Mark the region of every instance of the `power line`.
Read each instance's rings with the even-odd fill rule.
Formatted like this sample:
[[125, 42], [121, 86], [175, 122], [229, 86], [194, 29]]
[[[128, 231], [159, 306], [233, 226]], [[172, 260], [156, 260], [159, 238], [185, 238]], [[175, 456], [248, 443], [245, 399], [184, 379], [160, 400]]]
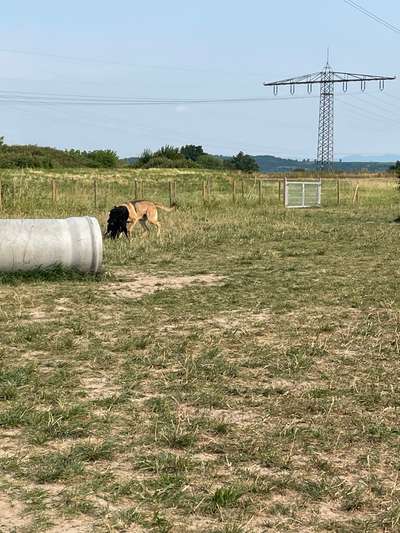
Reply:
[[128, 97], [115, 97], [71, 95], [64, 95], [32, 93], [24, 93], [17, 91], [0, 91], [0, 103], [12, 103], [36, 105], [66, 105], [89, 106], [134, 106], [185, 105], [208, 104], [231, 104], [252, 103], [267, 102], [279, 100], [308, 99], [314, 99], [319, 97], [313, 95], [278, 97], [255, 97], [221, 98], [150, 98]]
[[344, 100], [348, 97], [338, 96], [340, 102], [344, 105], [353, 109], [357, 110], [358, 113], [360, 113], [362, 117], [376, 121], [385, 121], [389, 123], [398, 123], [400, 120], [389, 116], [380, 114], [380, 113], [373, 110], [369, 110], [362, 107], [356, 105]]
[[373, 99], [372, 105], [376, 106], [377, 109], [380, 109], [387, 113], [390, 113], [391, 116], [393, 116], [393, 113], [399, 111], [399, 107], [393, 104], [393, 102], [388, 101], [381, 97], [381, 95], [379, 96], [371, 94], [367, 94], [363, 96], [365, 96], [369, 99]]
[[[93, 57], [92, 58], [63, 55], [38, 51], [0, 48], [0, 53], [11, 54], [25, 56], [30, 56], [47, 58], [52, 60], [86, 64], [112, 66], [118, 66], [126, 68], [142, 69], [155, 70], [174, 71], [222, 74], [233, 76], [238, 76], [238, 72], [228, 71], [218, 68], [196, 68], [184, 65], [180, 66], [160, 65], [133, 63], [128, 63], [111, 59], [107, 60]], [[258, 77], [263, 75], [262, 73], [246, 72], [245, 75], [253, 77], [257, 76]], [[239, 74], [243, 77], [243, 71]]]
[[393, 95], [390, 93], [385, 92], [385, 96], [386, 96], [392, 99], [399, 101], [400, 99], [398, 96]]
[[[372, 112], [390, 120], [395, 120], [393, 107], [390, 111], [387, 107], [382, 106], [378, 103], [369, 101], [367, 99], [367, 105], [370, 106], [366, 109], [369, 110], [372, 106]], [[369, 95], [363, 94], [365, 95], [356, 96], [355, 99], [365, 104], [365, 98], [370, 98], [370, 95]], [[374, 97], [377, 99], [380, 97]]]
[[[131, 125], [131, 128], [127, 127], [110, 126], [109, 124], [105, 124], [100, 120], [95, 121], [85, 118], [82, 119], [82, 114], [77, 117], [72, 117], [65, 109], [55, 108], [49, 105], [45, 108], [53, 112], [56, 112], [59, 117], [63, 117], [63, 122], [67, 118], [79, 123], [95, 127], [107, 128], [115, 130], [125, 134], [131, 134], [139, 131], [144, 134], [149, 133], [154, 141], [154, 133], [161, 144], [170, 142], [183, 144], [187, 142], [187, 134], [185, 131], [157, 126], [158, 127], [150, 127], [147, 125], [139, 124]], [[235, 144], [227, 144], [225, 140], [209, 136], [203, 137], [198, 137], [196, 133], [197, 142], [214, 149], [218, 151], [222, 151], [226, 150], [233, 153], [242, 149], [250, 150], [254, 153], [265, 152], [263, 151], [268, 150], [282, 157], [287, 158], [292, 151], [289, 147], [274, 146], [262, 144], [255, 144], [235, 137]], [[18, 104], [10, 104], [14, 109], [18, 111], [26, 110], [26, 107], [19, 106]], [[38, 112], [42, 113], [43, 106], [40, 111], [35, 107], [28, 109], [32, 112]], [[303, 150], [297, 148], [296, 152], [300, 154]]]
[[372, 12], [366, 9], [362, 6], [353, 0], [344, 0], [345, 3], [349, 5], [363, 14], [394, 32], [400, 35], [400, 27], [396, 26], [385, 20], [379, 17]]

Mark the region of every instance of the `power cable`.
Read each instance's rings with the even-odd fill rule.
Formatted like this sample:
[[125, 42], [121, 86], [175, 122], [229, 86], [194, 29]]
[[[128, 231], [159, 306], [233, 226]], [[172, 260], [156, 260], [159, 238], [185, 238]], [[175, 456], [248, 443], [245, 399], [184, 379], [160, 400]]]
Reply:
[[349, 102], [344, 101], [344, 99], [339, 97], [339, 102], [340, 102], [346, 106], [353, 108], [351, 109], [355, 109], [360, 113], [364, 115], [363, 119], [364, 118], [368, 118], [377, 121], [375, 120], [382, 121], [386, 121], [392, 123], [396, 123], [400, 122], [400, 119], [394, 119], [385, 115], [382, 115], [373, 111], [368, 111], [364, 108], [362, 108]]
[[393, 95], [392, 94], [387, 92], [386, 90], [384, 94], [384, 95], [388, 97], [397, 101], [399, 101], [400, 99], [400, 97]]
[[377, 96], [378, 95], [368, 94], [366, 92], [365, 96], [369, 99], [373, 99], [378, 102], [374, 102], [374, 103], [378, 108], [382, 108], [385, 112], [389, 112], [392, 116], [394, 112], [400, 112], [400, 107], [392, 102], [384, 98], [384, 94]]
[[[227, 71], [219, 68], [195, 68], [187, 66], [149, 65], [130, 63], [125, 63], [121, 61], [82, 57], [55, 54], [43, 52], [35, 51], [13, 49], [1, 48], [0, 53], [42, 57], [59, 61], [59, 60], [86, 64], [112, 66], [119, 66], [127, 68], [143, 69], [187, 72], [212, 73], [226, 74], [234, 76], [239, 76], [238, 72]], [[253, 77], [256, 76], [261, 77], [266, 73], [244, 72], [245, 75]], [[242, 70], [239, 75], [243, 76]]]
[[[372, 109], [372, 112], [388, 119], [389, 120], [394, 120], [395, 118], [393, 114], [393, 107], [390, 111], [388, 108], [378, 104], [378, 103], [367, 100], [369, 108], [371, 106], [376, 109]], [[355, 96], [355, 99], [365, 104], [365, 99], [363, 98], [369, 98], [373, 95], [368, 95], [366, 94], [362, 96]], [[385, 112], [386, 115], [381, 114]], [[388, 117], [387, 113], [390, 113]], [[379, 97], [374, 97], [377, 98]]]
[[372, 12], [366, 9], [362, 6], [353, 0], [344, 0], [344, 2], [365, 15], [375, 21], [389, 29], [395, 33], [400, 34], [400, 27], [396, 26], [385, 20], [379, 17]]
[[155, 98], [106, 97], [86, 96], [49, 95], [28, 93], [14, 92], [5, 93], [0, 90], [0, 103], [14, 103], [40, 105], [61, 105], [106, 106], [126, 106], [183, 105], [208, 104], [229, 104], [252, 103], [266, 102], [287, 100], [312, 99], [319, 98], [315, 95], [277, 97], [249, 97], [227, 98], [173, 98], [169, 99]]

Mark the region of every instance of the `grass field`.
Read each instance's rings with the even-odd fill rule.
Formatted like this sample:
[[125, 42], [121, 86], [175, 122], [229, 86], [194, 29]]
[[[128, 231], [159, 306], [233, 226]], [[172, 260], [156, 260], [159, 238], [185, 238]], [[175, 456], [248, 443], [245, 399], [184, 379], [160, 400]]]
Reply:
[[[176, 174], [161, 171], [142, 173], [147, 197], [168, 202], [168, 179], [177, 179], [178, 211], [162, 215], [163, 241], [140, 239], [140, 229], [132, 241], [105, 242], [105, 272], [96, 279], [55, 270], [44, 275], [0, 275], [0, 532], [116, 532], [120, 531], [193, 532], [368, 532], [400, 530], [400, 388], [399, 225], [389, 223], [400, 214], [400, 196], [392, 181], [379, 179], [360, 182], [359, 203], [352, 204], [354, 181], [342, 180], [342, 204], [337, 207], [335, 182], [324, 182], [322, 194], [324, 209], [285, 210], [278, 201], [278, 183], [265, 183], [261, 204], [253, 180], [246, 180], [243, 199], [238, 185], [237, 203], [233, 204], [229, 176], [212, 175], [212, 197], [205, 205], [200, 197], [203, 177], [191, 172]], [[131, 196], [134, 173], [123, 172], [99, 175], [98, 208], [92, 206], [92, 174], [84, 177], [37, 173], [3, 176], [3, 216], [62, 216], [95, 214], [104, 225], [107, 208]], [[49, 181], [53, 177], [59, 184], [58, 202], [52, 202]]]

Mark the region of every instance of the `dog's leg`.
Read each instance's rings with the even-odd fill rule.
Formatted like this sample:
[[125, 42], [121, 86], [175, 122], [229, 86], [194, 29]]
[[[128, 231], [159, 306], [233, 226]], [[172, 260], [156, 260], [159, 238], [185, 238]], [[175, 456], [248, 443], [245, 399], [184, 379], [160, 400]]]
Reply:
[[140, 218], [140, 223], [144, 231], [142, 238], [147, 237], [149, 235], [150, 231], [147, 225], [145, 220], [141, 219]]
[[138, 219], [135, 219], [133, 222], [129, 223], [128, 228], [128, 233], [129, 237], [128, 237], [130, 240], [131, 236], [133, 229], [137, 223], [138, 221]]
[[161, 226], [161, 224], [157, 221], [153, 221], [155, 222], [150, 222], [157, 227], [157, 237], [160, 238]]
[[149, 223], [157, 227], [157, 237], [160, 237], [161, 226], [158, 220], [157, 212], [156, 210], [152, 211], [154, 212], [148, 213], [148, 219]]

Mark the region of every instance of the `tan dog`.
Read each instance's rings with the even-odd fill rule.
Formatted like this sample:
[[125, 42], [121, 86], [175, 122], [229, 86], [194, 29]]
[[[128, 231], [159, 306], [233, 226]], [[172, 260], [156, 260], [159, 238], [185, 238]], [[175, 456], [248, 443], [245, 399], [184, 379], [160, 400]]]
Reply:
[[147, 235], [149, 233], [149, 229], [146, 223], [147, 221], [151, 224], [157, 227], [157, 236], [160, 236], [161, 227], [159, 222], [157, 208], [169, 212], [175, 210], [176, 206], [167, 207], [160, 204], [144, 200], [132, 200], [115, 207], [110, 211], [107, 226], [106, 236], [108, 235], [113, 239], [118, 238], [121, 233], [125, 234], [127, 238], [130, 238], [133, 229], [139, 221]]

